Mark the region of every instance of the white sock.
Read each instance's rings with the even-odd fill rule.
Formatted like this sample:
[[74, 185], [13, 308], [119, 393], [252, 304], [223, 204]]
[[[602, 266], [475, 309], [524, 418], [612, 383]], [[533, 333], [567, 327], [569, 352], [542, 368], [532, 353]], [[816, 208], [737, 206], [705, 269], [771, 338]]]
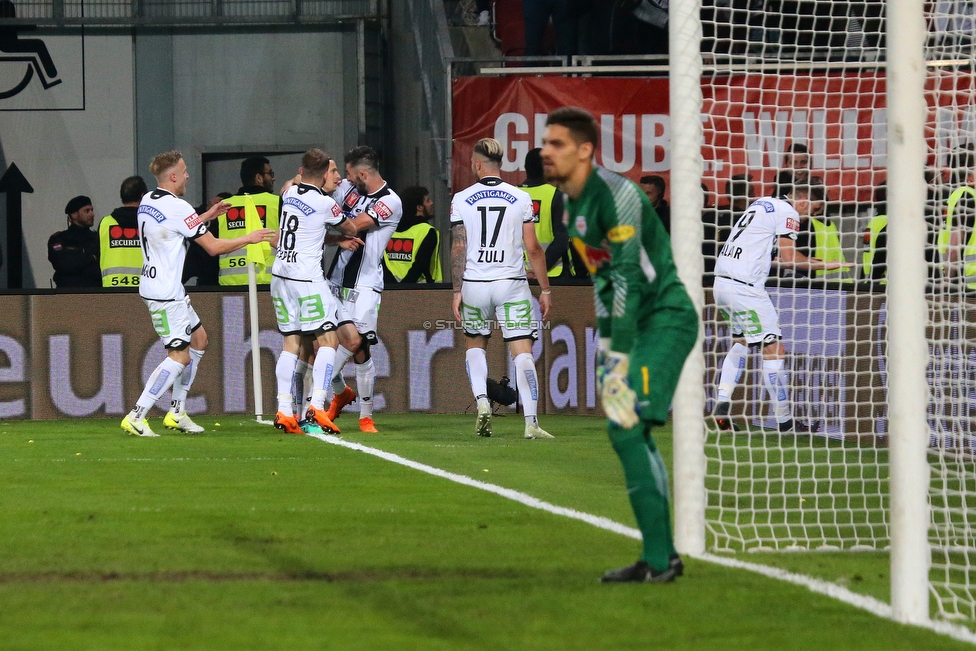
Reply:
[[335, 394], [341, 393], [347, 386], [342, 375], [342, 369], [348, 361], [354, 354], [341, 345], [339, 345], [336, 352], [335, 357], [333, 373], [331, 380], [332, 384], [332, 388]]
[[[300, 359], [297, 359], [292, 379], [291, 392], [292, 396], [297, 408], [301, 411], [301, 409], [304, 405], [306, 393], [305, 388], [305, 379], [310, 366], [307, 362]], [[279, 378], [279, 393], [281, 390], [281, 381]]]
[[537, 415], [537, 406], [539, 393], [538, 380], [533, 358], [530, 353], [521, 353], [515, 357], [516, 379], [519, 395], [523, 404], [523, 411], [528, 425], [530, 416], [535, 424]]
[[772, 408], [777, 423], [787, 422], [791, 417], [791, 408], [789, 396], [789, 388], [788, 372], [784, 370], [784, 360], [778, 359], [776, 360], [764, 360], [762, 365], [763, 371], [763, 380]]
[[482, 399], [487, 400], [487, 384], [488, 368], [485, 350], [480, 348], [471, 348], [466, 351], [465, 363], [467, 372], [473, 395], [480, 403]]
[[192, 348], [189, 348], [190, 362], [184, 369], [178, 378], [174, 381], [172, 399], [172, 412], [177, 415], [181, 415], [184, 410], [185, 401], [191, 386], [194, 380], [201, 360], [205, 351]]
[[165, 391], [171, 387], [186, 367], [167, 356], [156, 368], [150, 376], [144, 389], [135, 407], [130, 413], [130, 419], [137, 422], [143, 419], [147, 413]]
[[723, 360], [718, 388], [718, 402], [729, 402], [734, 391], [737, 385], [741, 380], [744, 372], [746, 360], [749, 351], [748, 347], [736, 341], [728, 352], [724, 360]]
[[277, 410], [288, 416], [294, 416], [294, 397], [293, 388], [295, 383], [296, 369], [298, 358], [294, 353], [284, 351], [279, 355], [275, 370], [276, 374], [278, 406]]
[[327, 383], [332, 376], [337, 355], [336, 350], [328, 346], [321, 346], [316, 354], [312, 372], [313, 379], [312, 406], [318, 409], [324, 409], [327, 395]]
[[356, 366], [357, 387], [360, 410], [360, 418], [372, 417], [373, 404], [372, 400], [375, 382], [375, 366], [372, 357], [365, 362]]

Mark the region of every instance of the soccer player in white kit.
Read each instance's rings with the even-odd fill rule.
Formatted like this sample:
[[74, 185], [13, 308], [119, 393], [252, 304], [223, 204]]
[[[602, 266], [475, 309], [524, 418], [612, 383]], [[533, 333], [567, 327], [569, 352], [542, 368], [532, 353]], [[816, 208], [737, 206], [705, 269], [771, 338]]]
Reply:
[[172, 406], [163, 421], [165, 427], [189, 433], [202, 433], [203, 428], [195, 424], [185, 412], [185, 400], [208, 342], [206, 332], [193, 308], [181, 282], [185, 257], [190, 240], [194, 240], [212, 256], [234, 251], [248, 244], [272, 240], [273, 230], [261, 229], [231, 240], [218, 239], [207, 230], [206, 222], [228, 211], [230, 204], [221, 201], [201, 216], [183, 198], [188, 177], [186, 164], [179, 150], [157, 154], [150, 164], [150, 170], [157, 180], [158, 188], [143, 197], [137, 212], [139, 232], [142, 244], [143, 262], [139, 292], [149, 309], [153, 324], [167, 351], [167, 356], [153, 371], [136, 405], [122, 420], [120, 427], [129, 434], [148, 437], [157, 436], [149, 426], [145, 416], [162, 394], [172, 386]]
[[339, 242], [340, 250], [331, 264], [327, 277], [340, 306], [340, 322], [338, 332], [340, 346], [337, 352], [332, 385], [335, 394], [326, 415], [333, 421], [339, 417], [342, 408], [356, 399], [356, 393], [345, 384], [340, 370], [351, 357], [355, 363], [360, 412], [360, 431], [370, 433], [378, 432], [372, 417], [375, 370], [369, 347], [377, 343], [376, 330], [382, 292], [384, 288], [383, 253], [402, 216], [402, 201], [379, 174], [379, 156], [371, 147], [363, 146], [349, 151], [344, 158], [349, 183], [342, 183], [333, 195], [354, 225], [361, 243], [344, 246], [347, 242]]
[[778, 265], [812, 270], [848, 267], [848, 263], [824, 261], [806, 256], [796, 251], [795, 242], [800, 223], [800, 213], [809, 217], [819, 207], [812, 204], [810, 186], [798, 185], [793, 190], [791, 197], [779, 198], [767, 197], [754, 201], [736, 221], [717, 258], [713, 293], [716, 304], [730, 324], [734, 343], [722, 363], [714, 416], [719, 429], [726, 431], [734, 430], [729, 416], [731, 397], [744, 372], [749, 347], [762, 346], [762, 378], [780, 431], [802, 433], [819, 431], [820, 423], [809, 425], [793, 420], [789, 389], [789, 378], [784, 359], [786, 353], [777, 313], [765, 289], [765, 283], [770, 271], [774, 244], [778, 247]]
[[544, 251], [537, 239], [531, 198], [527, 193], [503, 181], [499, 175], [503, 149], [496, 139], [484, 138], [475, 145], [471, 159], [472, 171], [479, 180], [472, 186], [455, 194], [451, 204], [453, 307], [455, 318], [462, 324], [466, 338], [466, 369], [478, 409], [476, 432], [479, 436], [491, 436], [491, 409], [487, 394], [488, 367], [485, 350], [493, 322], [498, 321], [515, 363], [517, 388], [525, 411], [525, 439], [554, 438], [539, 426], [537, 415], [539, 384], [532, 353], [532, 342], [539, 337], [532, 311], [532, 299], [525, 273], [523, 251], [527, 254], [541, 288], [540, 307], [543, 319], [547, 318], [552, 303]]
[[272, 241], [277, 253], [272, 267], [271, 294], [279, 331], [284, 337], [284, 347], [276, 365], [278, 408], [274, 423], [276, 427], [290, 433], [303, 434], [295, 415], [292, 388], [303, 334], [317, 338], [319, 345], [312, 371], [313, 381], [312, 399], [306, 417], [328, 431], [340, 432], [325, 413], [326, 387], [331, 378], [338, 341], [335, 331], [339, 322], [338, 305], [323, 274], [321, 262], [326, 233], [331, 226], [347, 236], [355, 235], [355, 228], [329, 194], [335, 190], [340, 178], [335, 162], [322, 149], [313, 148], [304, 154], [300, 171], [301, 181], [284, 192], [281, 204], [280, 231]]

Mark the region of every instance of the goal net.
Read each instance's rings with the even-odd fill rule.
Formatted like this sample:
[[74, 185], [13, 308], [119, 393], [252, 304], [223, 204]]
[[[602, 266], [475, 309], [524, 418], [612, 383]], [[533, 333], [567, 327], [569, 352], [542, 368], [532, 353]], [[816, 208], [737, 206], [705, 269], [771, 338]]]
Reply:
[[[887, 396], [887, 265], [887, 221], [886, 217], [887, 137], [884, 3], [835, 0], [774, 1], [704, 0], [702, 10], [704, 168], [706, 409], [713, 415], [723, 390], [730, 397], [728, 418], [709, 418], [706, 438], [707, 546], [714, 551], [805, 550], [887, 550], [890, 544]], [[926, 167], [927, 201], [923, 216], [928, 230], [929, 384], [931, 591], [943, 616], [976, 617], [974, 594], [972, 504], [976, 499], [976, 294], [976, 238], [973, 227], [976, 192], [961, 189], [973, 186], [976, 110], [972, 77], [973, 18], [971, 2], [927, 2]], [[773, 262], [765, 288], [776, 311], [786, 352], [783, 363], [793, 427], [783, 433], [783, 399], [764, 375], [776, 370], [772, 354], [763, 359], [762, 345], [733, 349], [732, 321], [746, 334], [765, 318], [746, 310], [734, 315], [720, 313], [714, 299], [715, 262], [751, 200], [805, 191], [808, 207], [797, 206], [801, 219], [795, 249], [806, 256], [850, 265], [835, 271], [809, 270]]]

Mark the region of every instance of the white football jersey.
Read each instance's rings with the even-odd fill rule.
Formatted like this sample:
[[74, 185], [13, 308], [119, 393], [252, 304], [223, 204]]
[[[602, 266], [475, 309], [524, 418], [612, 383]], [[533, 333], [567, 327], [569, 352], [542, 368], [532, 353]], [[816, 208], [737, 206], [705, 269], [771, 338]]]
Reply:
[[801, 218], [791, 204], [784, 200], [773, 198], [762, 198], [753, 202], [735, 223], [726, 241], [719, 252], [715, 266], [715, 276], [728, 278], [754, 286], [763, 285], [769, 274], [773, 249], [779, 237], [789, 237], [795, 241]]
[[324, 281], [321, 264], [325, 236], [329, 226], [336, 226], [347, 219], [337, 203], [316, 186], [300, 183], [289, 188], [282, 197], [278, 246], [271, 272], [276, 276], [287, 279], [306, 281]]
[[531, 197], [524, 191], [495, 177], [484, 177], [477, 183], [455, 194], [451, 206], [450, 220], [452, 225], [460, 223], [464, 224], [467, 243], [464, 280], [481, 281], [525, 279], [523, 232], [523, 224], [536, 222]]
[[188, 240], [195, 239], [208, 232], [207, 227], [200, 219], [195, 210], [188, 202], [161, 188], [157, 188], [143, 197], [137, 212], [138, 227], [142, 244], [143, 266], [138, 293], [144, 298], [163, 301], [182, 299], [185, 295], [182, 277]]
[[400, 198], [386, 183], [373, 194], [361, 195], [354, 187], [350, 190], [341, 184], [332, 197], [342, 190], [347, 190], [340, 206], [348, 218], [354, 218], [363, 213], [370, 215], [374, 226], [358, 233], [358, 237], [366, 243], [354, 252], [340, 248], [329, 269], [328, 276], [330, 283], [346, 288], [371, 289], [382, 293], [384, 286], [383, 261], [383, 253], [402, 216], [402, 204]]

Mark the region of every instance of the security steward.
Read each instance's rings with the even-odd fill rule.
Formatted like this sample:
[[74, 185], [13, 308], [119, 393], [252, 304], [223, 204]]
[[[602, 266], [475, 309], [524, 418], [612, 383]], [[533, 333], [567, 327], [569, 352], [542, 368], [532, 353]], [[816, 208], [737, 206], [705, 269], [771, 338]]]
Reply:
[[[245, 234], [245, 196], [251, 196], [264, 227], [277, 231], [279, 226], [278, 220], [280, 197], [274, 193], [275, 174], [268, 159], [262, 156], [253, 156], [242, 161], [240, 171], [241, 187], [236, 194], [225, 200], [232, 205], [227, 213], [217, 218], [217, 237], [223, 239], [232, 239]], [[219, 256], [219, 285], [224, 286], [248, 285], [248, 275], [246, 259], [246, 252], [244, 248]], [[264, 271], [256, 274], [256, 284], [271, 284], [270, 264]]]
[[944, 263], [949, 263], [947, 270], [950, 276], [956, 274], [960, 247], [965, 243], [962, 253], [962, 276], [969, 290], [976, 290], [976, 229], [974, 225], [976, 221], [976, 173], [969, 175], [968, 184], [955, 188], [948, 197], [946, 205], [944, 226], [938, 233], [937, 248]]
[[887, 227], [888, 219], [886, 213], [886, 186], [883, 184], [876, 188], [874, 194], [876, 215], [871, 218], [868, 223], [863, 235], [864, 248], [862, 254], [861, 276], [863, 280], [876, 281], [885, 285], [887, 272]]
[[48, 240], [48, 258], [54, 269], [53, 279], [57, 288], [81, 288], [102, 286], [99, 262], [99, 235], [91, 230], [94, 223], [94, 212], [91, 199], [86, 196], [78, 196], [71, 199], [65, 207], [68, 225], [66, 230], [54, 233]]
[[412, 186], [400, 192], [403, 208], [403, 215], [396, 230], [387, 244], [383, 257], [384, 265], [384, 281], [386, 285], [435, 282], [443, 282], [439, 245], [439, 233], [430, 222], [434, 217], [434, 203], [430, 198], [428, 189], [422, 186]]
[[[805, 255], [828, 262], [846, 262], [841, 246], [838, 228], [835, 223], [821, 217], [824, 209], [825, 193], [823, 186], [813, 185], [808, 187], [811, 204], [811, 218], [802, 217], [796, 243], [796, 249]], [[814, 271], [814, 277], [824, 280], [836, 280], [852, 282], [846, 268], [825, 271], [819, 270]], [[799, 270], [791, 270], [796, 277], [806, 277], [809, 273]]]
[[98, 234], [100, 245], [101, 282], [103, 287], [138, 287], [143, 261], [137, 218], [137, 210], [142, 198], [149, 190], [142, 176], [130, 176], [123, 181], [120, 188], [121, 207], [117, 208], [109, 215], [102, 218], [99, 224]]
[[[527, 178], [519, 187], [530, 195], [533, 205], [533, 210], [538, 218], [535, 227], [538, 240], [546, 253], [546, 263], [549, 277], [572, 276], [573, 266], [570, 259], [568, 230], [563, 222], [564, 207], [562, 194], [554, 186], [544, 182], [541, 149], [537, 148], [527, 152], [524, 163]], [[530, 271], [528, 260], [526, 257], [526, 270]]]

